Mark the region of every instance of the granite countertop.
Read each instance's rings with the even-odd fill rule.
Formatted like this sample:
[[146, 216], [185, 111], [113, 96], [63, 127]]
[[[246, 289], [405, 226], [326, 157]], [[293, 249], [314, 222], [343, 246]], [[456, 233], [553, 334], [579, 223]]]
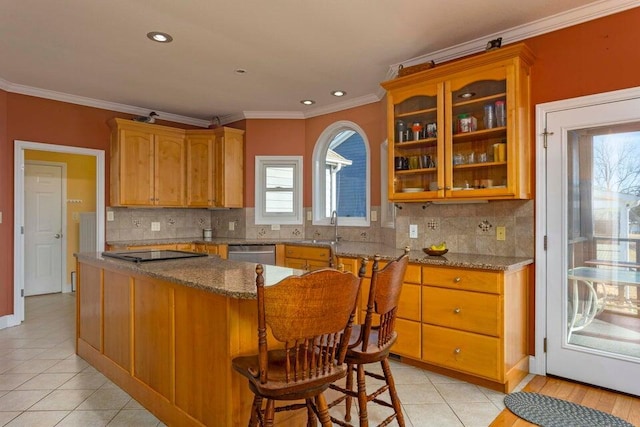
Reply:
[[[325, 241], [300, 240], [292, 239], [288, 240], [248, 239], [220, 238], [204, 239], [200, 237], [188, 238], [162, 239], [155, 240], [108, 242], [115, 250], [129, 246], [140, 245], [150, 245], [190, 243], [227, 244], [292, 244], [314, 246], [327, 246], [332, 248], [336, 256], [343, 257], [372, 257], [377, 253], [383, 260], [392, 260], [402, 255], [403, 250], [382, 243], [360, 242], [341, 241], [335, 244]], [[430, 257], [421, 251], [410, 251], [410, 262], [427, 265], [433, 265], [462, 268], [470, 268], [501, 271], [506, 271], [520, 268], [533, 263], [533, 259], [525, 257], [511, 257], [487, 255], [455, 253], [450, 252], [443, 256]]]
[[[80, 253], [75, 255], [79, 261], [98, 262], [106, 268], [124, 270], [134, 274], [138, 274], [199, 289], [237, 299], [256, 299], [256, 265], [252, 263], [224, 260], [215, 255], [202, 257], [137, 263], [133, 262], [104, 257], [99, 253]], [[267, 286], [278, 282], [288, 276], [303, 274], [305, 271], [284, 267], [265, 265], [263, 275]]]

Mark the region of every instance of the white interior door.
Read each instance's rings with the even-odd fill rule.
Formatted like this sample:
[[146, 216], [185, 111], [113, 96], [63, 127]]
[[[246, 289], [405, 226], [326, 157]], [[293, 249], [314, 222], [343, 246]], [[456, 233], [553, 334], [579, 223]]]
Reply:
[[640, 286], [640, 155], [640, 97], [551, 112], [546, 117], [547, 141], [546, 178], [546, 206], [547, 240], [546, 269], [547, 343], [546, 366], [547, 373], [640, 396], [640, 313], [638, 305], [638, 290]]
[[64, 269], [62, 265], [63, 237], [63, 172], [61, 166], [25, 163], [25, 296], [62, 292]]

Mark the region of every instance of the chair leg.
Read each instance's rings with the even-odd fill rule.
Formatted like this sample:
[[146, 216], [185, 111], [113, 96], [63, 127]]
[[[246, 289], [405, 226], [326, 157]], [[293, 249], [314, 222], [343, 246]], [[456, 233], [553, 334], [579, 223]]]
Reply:
[[382, 368], [385, 378], [386, 382], [389, 387], [388, 391], [390, 395], [392, 405], [397, 417], [397, 421], [400, 427], [405, 427], [405, 423], [401, 405], [396, 389], [395, 384], [387, 357], [381, 361]]
[[[353, 364], [349, 364], [347, 368], [346, 387], [347, 391], [353, 391], [353, 368], [354, 368]], [[351, 416], [352, 396], [347, 393], [346, 398], [345, 421], [351, 421]]]
[[315, 413], [313, 407], [313, 403], [311, 399], [310, 398], [305, 400], [307, 408], [307, 427], [316, 427], [316, 422]]
[[252, 410], [250, 420], [248, 426], [251, 427], [256, 427], [258, 424], [259, 416], [260, 410], [261, 412], [262, 401], [262, 397], [258, 396], [259, 395], [254, 395], [254, 398], [252, 406]]
[[357, 367], [357, 377], [358, 399], [359, 418], [360, 422], [360, 427], [368, 427], [369, 423], [368, 424], [367, 402], [368, 400], [366, 391], [365, 372], [364, 365], [360, 363]]
[[266, 407], [265, 412], [264, 426], [267, 427], [273, 427], [274, 425], [275, 411], [275, 401], [271, 399], [267, 399]]
[[319, 419], [322, 427], [331, 427], [332, 424], [328, 410], [328, 405], [325, 397], [323, 393], [321, 393], [315, 396], [315, 402], [317, 407]]

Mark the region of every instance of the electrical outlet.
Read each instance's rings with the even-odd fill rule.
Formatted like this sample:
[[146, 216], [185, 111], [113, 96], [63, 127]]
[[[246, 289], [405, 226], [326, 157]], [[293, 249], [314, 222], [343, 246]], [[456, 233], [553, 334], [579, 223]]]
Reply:
[[307, 221], [312, 221], [312, 211], [308, 211], [306, 214], [306, 217]]
[[496, 238], [498, 241], [502, 241], [506, 240], [506, 227], [502, 226], [498, 226], [497, 228], [496, 226]]
[[272, 224], [271, 226], [271, 230], [275, 231], [280, 230], [280, 224]]
[[0, 225], [2, 222], [2, 213], [0, 210]]
[[229, 224], [229, 231], [234, 231], [235, 229], [235, 223], [234, 221], [230, 221]]
[[107, 211], [107, 221], [114, 221], [114, 211]]
[[160, 231], [161, 227], [160, 226], [160, 222], [151, 222], [151, 231]]
[[410, 224], [409, 233], [409, 237], [412, 238], [417, 239], [418, 237], [418, 228], [417, 224]]
[[376, 222], [377, 220], [377, 212], [376, 210], [372, 210], [370, 216], [371, 216], [371, 220], [372, 222]]
[[72, 215], [72, 220], [75, 222], [79, 222], [79, 212], [73, 212]]

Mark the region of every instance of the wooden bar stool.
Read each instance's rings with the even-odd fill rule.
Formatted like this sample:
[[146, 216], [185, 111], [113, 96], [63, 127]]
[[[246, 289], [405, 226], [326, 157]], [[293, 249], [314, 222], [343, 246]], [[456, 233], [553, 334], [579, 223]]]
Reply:
[[[271, 286], [264, 287], [263, 266], [259, 264], [256, 268], [256, 278], [258, 309], [258, 355], [235, 357], [232, 362], [233, 368], [248, 379], [254, 398], [249, 426], [273, 426], [275, 412], [307, 408], [307, 426], [316, 426], [316, 415], [323, 426], [332, 426], [324, 393], [331, 383], [346, 375], [346, 366], [343, 362], [350, 337], [361, 280], [352, 274], [332, 269], [321, 269], [299, 276], [290, 276]], [[276, 340], [283, 345], [269, 351], [267, 344], [267, 325]], [[305, 402], [275, 408], [275, 401], [305, 400]]]
[[[395, 418], [400, 427], [405, 425], [401, 404], [395, 386], [388, 359], [389, 352], [396, 340], [395, 321], [399, 299], [408, 262], [408, 247], [402, 256], [386, 265], [382, 270], [378, 270], [379, 256], [374, 256], [370, 289], [368, 295], [366, 316], [363, 324], [353, 326], [352, 337], [345, 359], [348, 371], [345, 388], [333, 384], [329, 387], [345, 394], [332, 402], [330, 408], [346, 399], [345, 422], [332, 417], [334, 423], [344, 426], [350, 426], [352, 401], [354, 397], [358, 399], [359, 419], [359, 426], [369, 426], [367, 407], [368, 402], [373, 402], [393, 409], [393, 414], [386, 418], [379, 426], [386, 426]], [[383, 386], [367, 395], [365, 375], [385, 381]], [[383, 376], [366, 370], [364, 365], [377, 362], [381, 364]], [[357, 391], [353, 391], [353, 372], [355, 368], [357, 372]], [[378, 398], [385, 391], [389, 392], [391, 403]], [[366, 260], [363, 260], [360, 270], [360, 277], [364, 276], [366, 269]], [[374, 317], [379, 317], [379, 325], [374, 326]]]

